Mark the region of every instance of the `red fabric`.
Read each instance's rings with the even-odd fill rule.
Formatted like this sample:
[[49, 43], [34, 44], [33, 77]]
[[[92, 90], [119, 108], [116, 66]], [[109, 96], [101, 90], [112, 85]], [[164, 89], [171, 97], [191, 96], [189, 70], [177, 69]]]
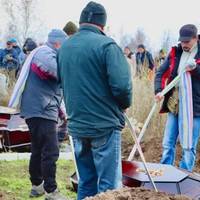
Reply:
[[55, 78], [55, 77], [50, 74], [49, 73], [44, 71], [34, 63], [32, 63], [31, 66], [31, 70], [38, 75], [41, 79], [45, 80]]
[[161, 82], [161, 88], [164, 89], [168, 80], [170, 76], [172, 71], [173, 71], [175, 64], [175, 48], [172, 48], [172, 49], [170, 53], [170, 65], [167, 71], [163, 74]]
[[61, 108], [59, 108], [59, 118], [61, 119], [65, 119], [66, 118], [65, 114]]
[[196, 59], [196, 64], [200, 64], [200, 59]]
[[[194, 70], [190, 71], [191, 75], [195, 76], [196, 78], [200, 79], [200, 77], [196, 70], [198, 70], [196, 69], [200, 67], [198, 65]], [[200, 65], [200, 58], [196, 59], [196, 64], [199, 65]]]

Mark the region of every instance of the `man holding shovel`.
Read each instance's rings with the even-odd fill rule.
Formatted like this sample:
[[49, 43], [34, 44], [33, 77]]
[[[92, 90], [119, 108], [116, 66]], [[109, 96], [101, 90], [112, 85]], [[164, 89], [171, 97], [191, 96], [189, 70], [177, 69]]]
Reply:
[[182, 158], [179, 165], [180, 167], [189, 171], [192, 171], [195, 163], [196, 153], [196, 148], [198, 143], [200, 128], [200, 44], [198, 40], [197, 29], [195, 25], [191, 24], [182, 26], [179, 32], [179, 38], [180, 44], [172, 49], [164, 63], [161, 65], [156, 74], [155, 81], [155, 97], [158, 102], [163, 99], [161, 92], [167, 84], [168, 84], [178, 75], [180, 75], [180, 80], [176, 86], [165, 95], [161, 111], [162, 114], [168, 112], [167, 121], [164, 134], [163, 143], [163, 151], [161, 163], [174, 165], [177, 138], [179, 136], [182, 149]]
[[106, 10], [102, 5], [94, 2], [89, 2], [82, 12], [80, 18], [80, 27], [79, 31], [65, 42], [61, 48], [58, 55], [58, 71], [61, 81], [62, 87], [64, 91], [64, 99], [68, 116], [68, 126], [69, 134], [73, 137], [75, 154], [76, 161], [79, 174], [78, 195], [78, 200], [84, 199], [87, 196], [91, 196], [104, 191], [121, 187], [122, 176], [121, 165], [121, 131], [125, 124], [123, 111], [131, 105], [132, 89], [131, 77], [128, 64], [123, 53], [114, 40], [106, 36], [103, 31], [106, 21]]

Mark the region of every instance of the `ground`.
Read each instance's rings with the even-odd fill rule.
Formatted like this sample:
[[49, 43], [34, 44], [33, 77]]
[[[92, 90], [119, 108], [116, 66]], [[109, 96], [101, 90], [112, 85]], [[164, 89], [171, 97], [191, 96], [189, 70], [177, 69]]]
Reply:
[[[29, 194], [31, 186], [29, 179], [28, 170], [28, 161], [24, 161], [20, 160], [18, 161], [0, 161], [0, 200], [25, 200], [29, 199]], [[76, 194], [72, 191], [72, 187], [70, 183], [69, 177], [71, 176], [74, 171], [73, 161], [60, 160], [58, 161], [57, 174], [57, 178], [58, 186], [60, 190], [62, 193], [70, 198], [70, 200], [75, 199]], [[45, 198], [43, 197], [39, 198], [37, 198], [37, 200], [43, 200]], [[34, 197], [33, 200], [36, 200]]]
[[[0, 161], [0, 200], [27, 200], [31, 185], [28, 177], [28, 161], [11, 161], [13, 162]], [[108, 193], [105, 193], [94, 198], [88, 198], [88, 200], [133, 200], [131, 199], [138, 200], [185, 200], [188, 198], [177, 196], [172, 196], [165, 194], [161, 193], [157, 193], [140, 188], [136, 189], [132, 188], [130, 189], [123, 189], [119, 191], [112, 191]], [[62, 193], [71, 198], [69, 200], [75, 199], [76, 194], [72, 191], [72, 187], [69, 178], [74, 171], [73, 161], [58, 160], [58, 167], [57, 178], [59, 187]], [[147, 135], [141, 145], [147, 162], [160, 162], [162, 151], [162, 135], [156, 135], [156, 137], [152, 134]], [[126, 160], [132, 148], [134, 143], [130, 133], [128, 129], [124, 129], [122, 136], [122, 158]], [[198, 152], [196, 166], [194, 172], [200, 172], [200, 157]], [[178, 165], [178, 160], [180, 160], [181, 154], [181, 148], [178, 144], [177, 153], [176, 165]], [[135, 159], [139, 159], [139, 156], [137, 152]], [[38, 200], [42, 200], [43, 198], [38, 198]]]
[[180, 196], [168, 195], [164, 193], [158, 192], [157, 194], [156, 192], [141, 188], [123, 188], [123, 189], [111, 191], [109, 191], [105, 193], [100, 194], [94, 197], [84, 199], [87, 200], [189, 200], [189, 198], [184, 196]]
[[[159, 163], [161, 159], [162, 153], [162, 140], [163, 136], [162, 135], [158, 135], [154, 136], [152, 132], [152, 135], [151, 132], [149, 136], [147, 135], [141, 144], [142, 149], [146, 160], [148, 162], [152, 162]], [[127, 159], [130, 152], [134, 144], [134, 142], [128, 129], [125, 129], [122, 136], [122, 153], [123, 159]], [[197, 155], [196, 166], [195, 164], [194, 172], [200, 173], [200, 146], [198, 148]], [[178, 166], [179, 162], [181, 158], [181, 147], [179, 143], [177, 145], [177, 152], [175, 165]], [[135, 158], [138, 159], [139, 159], [139, 155], [137, 152]]]

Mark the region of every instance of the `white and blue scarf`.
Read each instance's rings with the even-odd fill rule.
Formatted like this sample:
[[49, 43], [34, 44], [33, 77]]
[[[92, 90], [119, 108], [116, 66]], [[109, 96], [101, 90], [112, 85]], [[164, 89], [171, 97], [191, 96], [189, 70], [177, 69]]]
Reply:
[[34, 56], [40, 49], [45, 47], [44, 45], [39, 47], [38, 47], [32, 51], [28, 57], [27, 58], [23, 65], [18, 79], [13, 90], [11, 97], [9, 101], [8, 106], [9, 107], [19, 110], [20, 109], [22, 93], [23, 93], [25, 87], [26, 81], [28, 77], [30, 69], [31, 63], [32, 60]]
[[[181, 144], [184, 149], [190, 149], [192, 148], [193, 138], [193, 106], [192, 89], [192, 85], [191, 76], [190, 72], [185, 71], [187, 72], [182, 73], [181, 76], [179, 84], [179, 110], [178, 119], [179, 125], [178, 123], [179, 129], [179, 135]], [[190, 60], [194, 60], [194, 56], [196, 55], [197, 51], [197, 46], [195, 45], [190, 52], [183, 52], [180, 62], [179, 67], [179, 73], [189, 64]]]

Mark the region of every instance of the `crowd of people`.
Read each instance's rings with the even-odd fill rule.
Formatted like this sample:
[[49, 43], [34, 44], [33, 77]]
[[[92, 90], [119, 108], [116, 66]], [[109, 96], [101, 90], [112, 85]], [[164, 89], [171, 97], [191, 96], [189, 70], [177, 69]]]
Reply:
[[[10, 38], [6, 41], [5, 48], [0, 49], [0, 69], [4, 71], [7, 74], [11, 81], [13, 81], [17, 78], [22, 67], [27, 57], [31, 52], [33, 50], [39, 46], [43, 45], [41, 44], [43, 43], [38, 43], [32, 38], [27, 38], [21, 48], [18, 43], [16, 38]], [[76, 25], [73, 22], [69, 21], [62, 30], [69, 36], [75, 33], [78, 29]]]
[[15, 38], [11, 38], [6, 41], [6, 46], [4, 49], [0, 49], [0, 69], [2, 70], [8, 75], [10, 82], [11, 86], [18, 76], [20, 70], [26, 58], [30, 53], [31, 51], [37, 47], [37, 45], [35, 41], [32, 40], [34, 39], [28, 38], [27, 38], [22, 48], [21, 49], [17, 43], [17, 40]]
[[[37, 47], [42, 45], [42, 43], [38, 44], [35, 40], [31, 38], [27, 38], [24, 43], [22, 47], [19, 46], [16, 39], [14, 38], [9, 38], [6, 42], [6, 46], [4, 49], [0, 49], [0, 69], [2, 69], [7, 73], [11, 80], [16, 79], [18, 76], [21, 68], [26, 58], [30, 53], [33, 50]], [[149, 80], [153, 80], [153, 75], [155, 71], [164, 61], [166, 57], [166, 52], [163, 48], [159, 51], [158, 55], [153, 58], [152, 54], [147, 50], [144, 44], [138, 44], [137, 48], [135, 53], [134, 54], [129, 46], [125, 46], [124, 49], [124, 55], [126, 56], [127, 60], [131, 67], [131, 76], [135, 77], [137, 76], [141, 78], [146, 76]], [[77, 26], [76, 26], [73, 22], [69, 21], [62, 30], [69, 36], [70, 36], [77, 32], [78, 30]]]
[[146, 78], [149, 80], [153, 80], [154, 74], [155, 72], [164, 61], [166, 57], [166, 51], [163, 49], [160, 50], [157, 56], [156, 55], [154, 59], [152, 55], [148, 50], [147, 50], [144, 44], [139, 44], [137, 47], [136, 51], [134, 54], [133, 52], [129, 46], [125, 46], [124, 50], [124, 54], [127, 58], [128, 63], [130, 64], [132, 73], [131, 74], [133, 77]]
[[[75, 158], [79, 176], [77, 200], [81, 200], [88, 196], [92, 196], [110, 189], [122, 187], [121, 144], [121, 132], [125, 125], [124, 113], [132, 105], [132, 70], [136, 71], [135, 76], [141, 77], [146, 73], [149, 80], [153, 80], [155, 72], [155, 100], [159, 102], [164, 98], [161, 112], [167, 112], [168, 116], [164, 135], [162, 163], [174, 165], [175, 150], [178, 134], [184, 152], [179, 167], [192, 172], [195, 163], [196, 151], [200, 129], [200, 105], [200, 94], [199, 89], [200, 85], [200, 46], [197, 34], [197, 27], [191, 24], [185, 25], [180, 29], [179, 45], [172, 48], [167, 58], [164, 50], [159, 51], [158, 68], [150, 52], [146, 50], [144, 44], [139, 44], [134, 54], [128, 46], [123, 51], [114, 40], [104, 34], [104, 29], [107, 19], [107, 14], [103, 5], [90, 1], [81, 12], [79, 23], [79, 29], [71, 22], [67, 23], [63, 30], [53, 29], [49, 32], [47, 42], [39, 46], [31, 39], [27, 39], [21, 50], [14, 39], [9, 40], [5, 49], [1, 51], [1, 65], [7, 70], [20, 70], [19, 76], [8, 106], [20, 109], [21, 116], [25, 119], [31, 134], [31, 156], [29, 166], [30, 179], [32, 184], [30, 197], [36, 197], [45, 194], [45, 200], [67, 200], [58, 190], [56, 180], [56, 162], [59, 156], [59, 151], [57, 133], [57, 126], [58, 116], [67, 121], [68, 131], [73, 140]], [[180, 82], [164, 97], [161, 92], [177, 75], [180, 75]]]

